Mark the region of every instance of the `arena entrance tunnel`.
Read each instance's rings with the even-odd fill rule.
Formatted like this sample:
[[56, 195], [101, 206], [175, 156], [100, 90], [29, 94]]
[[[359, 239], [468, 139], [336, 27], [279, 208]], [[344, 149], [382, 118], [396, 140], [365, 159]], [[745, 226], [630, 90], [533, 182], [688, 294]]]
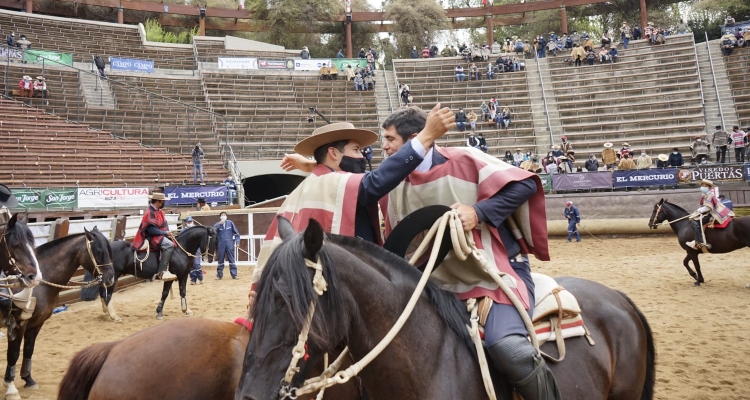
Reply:
[[250, 205], [289, 194], [304, 180], [304, 176], [289, 174], [266, 174], [245, 178], [242, 183], [245, 196], [246, 204]]

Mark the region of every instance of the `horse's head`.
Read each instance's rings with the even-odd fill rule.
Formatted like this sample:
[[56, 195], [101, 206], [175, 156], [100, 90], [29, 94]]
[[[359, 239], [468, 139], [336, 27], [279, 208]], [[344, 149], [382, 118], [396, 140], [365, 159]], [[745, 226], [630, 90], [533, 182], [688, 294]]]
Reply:
[[653, 209], [652, 214], [649, 220], [649, 227], [652, 229], [657, 229], [659, 225], [667, 219], [666, 213], [664, 212], [663, 207], [666, 201], [663, 197], [660, 201], [655, 204]]
[[208, 226], [199, 225], [183, 229], [177, 237], [177, 240], [182, 247], [191, 254], [195, 254], [199, 248], [201, 251], [201, 257], [207, 258], [207, 262], [213, 262], [215, 254], [217, 235], [215, 228]]
[[[296, 234], [287, 219], [278, 217], [278, 229], [282, 242], [274, 251], [267, 261], [257, 288], [257, 293], [253, 308], [250, 312], [254, 322], [253, 333], [247, 347], [240, 384], [236, 393], [235, 399], [251, 400], [283, 398], [279, 395], [281, 388], [299, 387], [325, 352], [331, 351], [345, 340], [349, 314], [340, 310], [343, 304], [338, 288], [336, 272], [332, 265], [332, 252], [337, 250], [335, 246], [328, 249], [324, 246], [325, 234], [318, 222], [312, 219], [303, 234]], [[310, 329], [303, 347], [298, 347], [300, 359], [295, 365], [300, 370], [295, 374], [287, 374], [300, 333], [305, 327]], [[322, 274], [328, 287], [323, 292], [320, 285], [313, 285], [316, 264], [322, 267]], [[284, 381], [285, 376], [289, 376], [289, 382]]]
[[83, 261], [81, 264], [85, 270], [89, 272], [95, 278], [101, 277], [102, 283], [109, 288], [114, 282], [114, 272], [112, 260], [112, 252], [107, 238], [99, 231], [96, 226], [90, 231], [84, 228], [87, 252], [83, 257]]
[[206, 258], [208, 263], [212, 263], [214, 259], [216, 254], [216, 250], [217, 238], [218, 237], [216, 229], [213, 227], [206, 227], [207, 231], [208, 239], [207, 237], [208, 245], [206, 250]]
[[14, 214], [4, 226], [0, 227], [0, 261], [0, 267], [6, 275], [17, 275], [22, 286], [34, 287], [39, 284], [42, 276], [36, 256], [35, 251], [35, 244], [33, 235], [28, 227], [18, 216], [18, 214]]

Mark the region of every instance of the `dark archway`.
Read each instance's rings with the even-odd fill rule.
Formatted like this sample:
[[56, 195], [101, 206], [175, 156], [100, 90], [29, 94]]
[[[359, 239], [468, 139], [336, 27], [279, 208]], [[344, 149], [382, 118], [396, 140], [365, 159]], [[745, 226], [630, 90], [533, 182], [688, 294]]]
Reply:
[[253, 204], [288, 194], [296, 188], [302, 181], [306, 177], [290, 174], [269, 174], [265, 175], [260, 175], [248, 178], [243, 181], [243, 186], [247, 204]]

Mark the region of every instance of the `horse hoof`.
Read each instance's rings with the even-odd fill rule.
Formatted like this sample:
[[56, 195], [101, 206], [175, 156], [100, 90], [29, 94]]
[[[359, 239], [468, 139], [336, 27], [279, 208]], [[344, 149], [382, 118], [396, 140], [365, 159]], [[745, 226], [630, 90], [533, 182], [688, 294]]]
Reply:
[[121, 323], [123, 322], [122, 318], [118, 317], [114, 319], [114, 322], [117, 323]]
[[695, 282], [694, 285], [695, 287], [699, 287], [701, 283], [702, 282]]
[[164, 318], [163, 314], [160, 313], [156, 315], [156, 319], [159, 320], [163, 320]]
[[746, 288], [750, 289], [750, 283], [746, 284], [745, 288]]
[[38, 384], [36, 383], [35, 383], [31, 385], [27, 384], [23, 387], [26, 389], [35, 390], [40, 388]]
[[189, 309], [185, 311], [185, 315], [190, 316], [194, 315], [193, 314], [192, 310]]
[[20, 400], [22, 399], [20, 395], [21, 394], [15, 393], [11, 394], [7, 394], [6, 393], [5, 400]]

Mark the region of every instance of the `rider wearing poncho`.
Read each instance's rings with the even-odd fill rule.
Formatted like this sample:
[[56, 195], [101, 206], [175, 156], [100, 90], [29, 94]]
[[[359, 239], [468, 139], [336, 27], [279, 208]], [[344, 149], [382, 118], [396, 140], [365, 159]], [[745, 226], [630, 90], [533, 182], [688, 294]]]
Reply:
[[159, 266], [154, 278], [166, 281], [175, 280], [177, 277], [169, 272], [169, 262], [175, 247], [173, 240], [169, 238], [170, 234], [168, 223], [162, 210], [167, 199], [163, 193], [156, 192], [149, 196], [151, 203], [149, 207], [144, 211], [141, 223], [137, 231], [132, 245], [136, 250], [140, 250], [144, 243], [147, 241], [151, 249], [159, 249], [160, 255]]
[[[539, 260], [549, 260], [543, 186], [538, 176], [507, 164], [494, 157], [472, 148], [443, 148], [434, 145], [427, 153], [424, 160], [408, 178], [380, 202], [386, 225], [386, 235], [406, 216], [423, 207], [433, 205], [449, 205], [458, 211], [464, 230], [470, 231], [480, 251], [493, 267], [506, 274], [503, 278], [532, 315], [534, 304], [534, 287], [527, 255], [530, 251]], [[450, 254], [431, 276], [443, 289], [457, 294], [460, 299], [490, 297], [494, 302], [485, 325], [485, 343], [495, 368], [507, 378], [525, 400], [546, 399], [559, 399], [560, 395], [550, 369], [528, 340], [527, 331], [519, 313], [496, 283], [472, 257], [462, 262]], [[395, 111], [383, 124], [383, 150], [391, 155], [414, 136], [424, 125], [426, 114], [420, 110], [412, 108]]]
[[704, 243], [702, 229], [702, 225], [709, 223], [712, 218], [716, 224], [722, 224], [734, 216], [733, 211], [728, 208], [718, 199], [713, 190], [716, 186], [711, 180], [702, 179], [700, 188], [702, 195], [700, 202], [701, 207], [697, 209], [694, 213], [690, 215], [690, 219], [694, 227], [695, 235], [695, 240], [686, 242], [686, 245], [694, 249], [699, 249], [702, 245], [710, 249], [711, 245], [707, 243]]

